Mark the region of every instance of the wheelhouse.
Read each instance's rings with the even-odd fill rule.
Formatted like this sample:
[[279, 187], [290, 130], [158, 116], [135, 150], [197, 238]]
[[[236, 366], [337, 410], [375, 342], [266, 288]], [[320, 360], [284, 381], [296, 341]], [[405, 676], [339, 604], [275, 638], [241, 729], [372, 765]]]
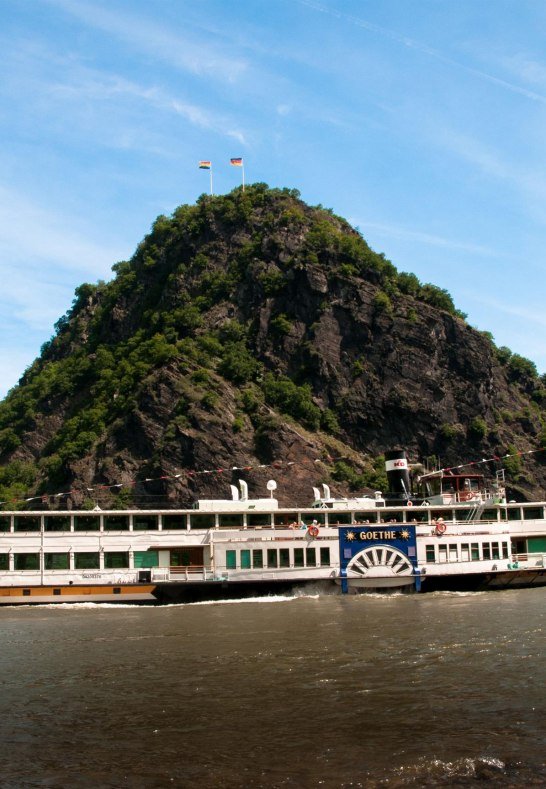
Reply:
[[431, 473], [421, 477], [418, 484], [419, 497], [430, 500], [436, 500], [440, 497], [443, 503], [462, 502], [480, 498], [485, 494], [485, 485], [484, 476], [479, 474], [456, 474], [444, 471]]

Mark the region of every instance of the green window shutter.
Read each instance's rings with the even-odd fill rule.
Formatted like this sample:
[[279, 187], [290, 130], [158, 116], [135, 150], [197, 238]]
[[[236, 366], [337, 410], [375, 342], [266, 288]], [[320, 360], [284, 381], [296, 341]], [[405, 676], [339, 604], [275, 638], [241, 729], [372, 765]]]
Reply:
[[241, 569], [251, 569], [251, 554], [250, 550], [241, 550], [241, 555], [240, 559], [241, 563]]
[[159, 566], [159, 560], [157, 551], [134, 551], [134, 565], [135, 569], [140, 568], [153, 568]]

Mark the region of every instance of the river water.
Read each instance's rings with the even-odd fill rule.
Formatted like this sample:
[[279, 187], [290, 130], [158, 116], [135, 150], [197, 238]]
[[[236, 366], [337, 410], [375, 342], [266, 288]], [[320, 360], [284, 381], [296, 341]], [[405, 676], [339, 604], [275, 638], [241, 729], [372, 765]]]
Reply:
[[0, 609], [1, 647], [0, 786], [4, 789], [27, 787], [309, 787], [534, 786], [546, 786], [546, 591], [538, 589], [467, 594], [314, 596], [158, 607], [66, 605]]

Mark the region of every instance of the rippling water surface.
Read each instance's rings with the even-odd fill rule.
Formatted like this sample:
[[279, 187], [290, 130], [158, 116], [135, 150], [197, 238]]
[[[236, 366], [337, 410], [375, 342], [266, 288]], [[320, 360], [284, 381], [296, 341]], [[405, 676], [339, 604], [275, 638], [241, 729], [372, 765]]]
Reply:
[[494, 786], [546, 786], [545, 622], [546, 592], [540, 589], [463, 595], [451, 594], [380, 596], [317, 596], [147, 608], [82, 605], [0, 609], [1, 647], [0, 783], [2, 787], [319, 787]]

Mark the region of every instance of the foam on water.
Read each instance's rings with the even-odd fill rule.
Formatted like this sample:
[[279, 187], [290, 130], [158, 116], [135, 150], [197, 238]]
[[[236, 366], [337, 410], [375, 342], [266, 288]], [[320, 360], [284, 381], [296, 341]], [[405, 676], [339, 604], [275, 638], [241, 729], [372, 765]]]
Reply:
[[[450, 762], [439, 759], [421, 759], [416, 764], [395, 768], [394, 773], [399, 780], [397, 785], [454, 785], [461, 786], [460, 779], [470, 779], [471, 784], [477, 780], [484, 781], [494, 781], [496, 786], [506, 772], [506, 764], [501, 758], [485, 757], [463, 757]], [[393, 778], [387, 778], [385, 783], [391, 783]], [[463, 786], [468, 782], [463, 780]]]
[[484, 595], [489, 595], [493, 593], [491, 590], [483, 590], [481, 591], [441, 591], [429, 592], [426, 596], [431, 598], [446, 597], [476, 597]]
[[318, 599], [320, 594], [296, 594], [294, 595], [270, 595], [231, 599], [193, 602], [189, 603], [173, 604], [164, 607], [197, 606], [226, 605], [230, 605], [250, 603], [268, 603], [291, 602], [300, 599]]
[[77, 602], [72, 603], [57, 603], [37, 604], [29, 605], [19, 604], [11, 606], [2, 606], [2, 610], [9, 610], [13, 612], [15, 610], [41, 610], [45, 609], [60, 610], [70, 610], [95, 609], [99, 610], [108, 609], [135, 609], [135, 604], [99, 603], [99, 602]]

